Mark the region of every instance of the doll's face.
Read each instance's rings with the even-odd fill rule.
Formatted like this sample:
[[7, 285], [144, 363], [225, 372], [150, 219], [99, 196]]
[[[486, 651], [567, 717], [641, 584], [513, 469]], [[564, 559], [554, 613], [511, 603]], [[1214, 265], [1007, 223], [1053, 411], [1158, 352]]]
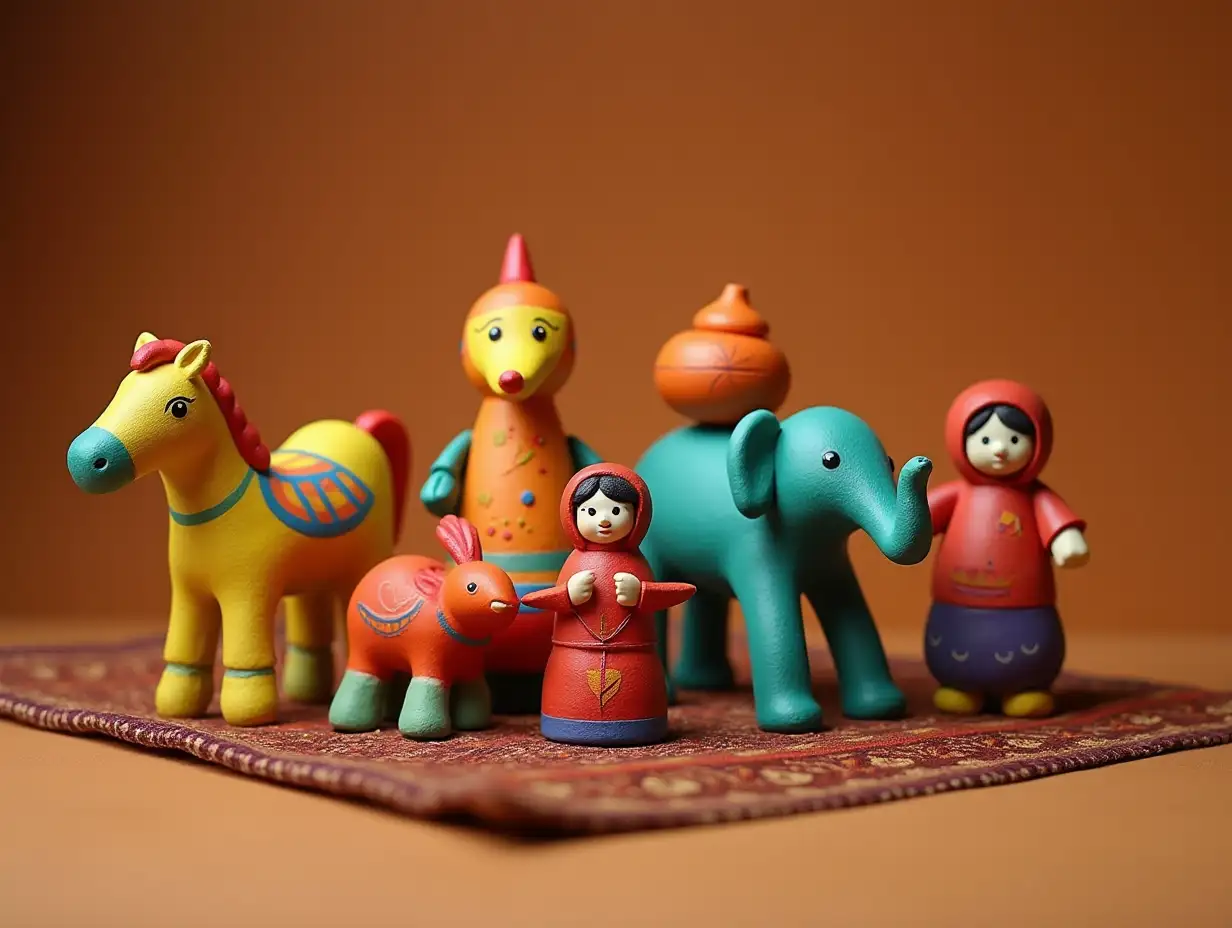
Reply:
[[983, 426], [966, 438], [965, 451], [967, 458], [977, 471], [988, 476], [1003, 477], [1012, 475], [1022, 470], [1031, 460], [1034, 448], [1033, 439], [1005, 425], [997, 415], [993, 414]]
[[589, 542], [603, 544], [611, 544], [624, 538], [630, 534], [634, 525], [635, 507], [631, 504], [611, 500], [599, 490], [591, 497], [580, 505], [576, 511], [577, 526], [580, 534]]

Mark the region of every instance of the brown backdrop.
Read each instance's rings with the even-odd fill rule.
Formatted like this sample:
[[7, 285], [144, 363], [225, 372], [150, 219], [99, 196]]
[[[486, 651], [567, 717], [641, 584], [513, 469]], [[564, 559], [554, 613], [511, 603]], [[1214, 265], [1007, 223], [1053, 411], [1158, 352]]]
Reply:
[[[1232, 511], [1226, 461], [1229, 399], [1230, 10], [1219, 3], [1071, 3], [567, 2], [245, 3], [5, 4], [0, 54], [3, 349], [5, 572], [0, 611], [10, 614], [162, 613], [166, 600], [164, 500], [154, 479], [105, 498], [80, 495], [63, 465], [66, 445], [109, 401], [140, 329], [185, 340], [206, 336], [254, 421], [273, 443], [303, 421], [385, 406], [405, 417], [415, 444], [414, 491], [443, 442], [470, 422], [477, 403], [455, 353], [464, 310], [494, 280], [507, 234], [526, 234], [541, 279], [571, 302], [579, 326], [581, 361], [559, 401], [567, 423], [612, 459], [631, 463], [652, 438], [680, 422], [655, 395], [649, 370], [659, 345], [730, 280], [747, 284], [795, 368], [786, 413], [813, 403], [845, 405], [872, 423], [897, 461], [919, 452], [938, 460], [934, 481], [951, 477], [940, 429], [950, 398], [972, 380], [994, 375], [1024, 379], [1046, 395], [1059, 427], [1049, 480], [1090, 522], [1091, 566], [1060, 578], [1063, 609], [1073, 629], [1229, 627], [1223, 595]], [[883, 625], [920, 626], [927, 601], [928, 567], [894, 568], [860, 535], [854, 546], [870, 600]], [[434, 550], [429, 517], [413, 505], [401, 549]]]

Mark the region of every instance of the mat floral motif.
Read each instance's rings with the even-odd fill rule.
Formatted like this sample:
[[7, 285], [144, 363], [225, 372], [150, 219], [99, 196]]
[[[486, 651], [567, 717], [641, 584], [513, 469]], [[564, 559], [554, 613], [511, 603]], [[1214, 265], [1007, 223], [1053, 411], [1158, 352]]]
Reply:
[[673, 740], [651, 748], [609, 750], [565, 747], [547, 742], [538, 735], [535, 717], [502, 718], [493, 729], [434, 744], [409, 743], [394, 730], [347, 736], [329, 730], [323, 707], [290, 706], [281, 725], [258, 729], [231, 729], [218, 716], [183, 724], [152, 717], [152, 691], [162, 667], [160, 641], [145, 639], [119, 645], [0, 650], [0, 714], [36, 727], [79, 734], [100, 734], [152, 749], [176, 750], [257, 778], [371, 802], [411, 816], [468, 819], [494, 829], [533, 834], [579, 834], [694, 825], [855, 806], [967, 788], [1010, 783], [1164, 753], [1232, 742], [1232, 694], [1144, 682], [1067, 675], [1060, 686], [1063, 714], [1050, 720], [956, 719], [935, 716], [929, 705], [930, 683], [922, 664], [894, 661], [895, 676], [910, 695], [912, 717], [897, 722], [852, 723], [839, 716], [832, 671], [824, 652], [814, 655], [818, 694], [834, 728], [821, 734], [798, 736], [765, 734], [756, 729], [750, 692], [686, 694], [671, 714]]

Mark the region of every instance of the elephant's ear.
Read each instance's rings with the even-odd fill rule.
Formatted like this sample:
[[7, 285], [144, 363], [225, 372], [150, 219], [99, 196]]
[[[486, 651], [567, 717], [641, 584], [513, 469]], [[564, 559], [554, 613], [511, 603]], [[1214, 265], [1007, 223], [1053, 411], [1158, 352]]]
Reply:
[[773, 505], [775, 493], [775, 452], [781, 429], [779, 421], [771, 411], [763, 409], [747, 414], [735, 427], [729, 441], [727, 461], [728, 478], [733, 499], [738, 510], [747, 518], [754, 519], [766, 514]]

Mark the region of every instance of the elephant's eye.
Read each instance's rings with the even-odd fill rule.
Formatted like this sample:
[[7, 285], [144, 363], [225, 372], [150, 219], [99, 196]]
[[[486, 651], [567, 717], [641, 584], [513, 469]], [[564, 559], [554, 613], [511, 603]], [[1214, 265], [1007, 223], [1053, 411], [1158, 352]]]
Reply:
[[469, 594], [474, 594], [478, 588], [477, 583], [472, 581], [466, 584], [466, 589]]
[[832, 470], [838, 468], [841, 462], [840, 456], [835, 451], [828, 451], [822, 455], [822, 463], [825, 468]]
[[892, 474], [895, 469], [895, 465], [892, 457], [887, 456], [887, 463]]

